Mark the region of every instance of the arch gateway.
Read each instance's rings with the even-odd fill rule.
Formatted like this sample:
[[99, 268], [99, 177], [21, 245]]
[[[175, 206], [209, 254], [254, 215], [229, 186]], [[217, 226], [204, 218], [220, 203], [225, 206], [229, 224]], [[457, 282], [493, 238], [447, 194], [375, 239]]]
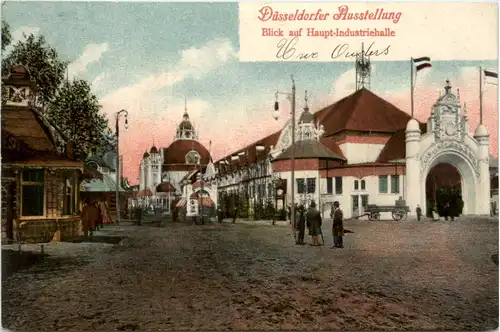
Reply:
[[427, 206], [429, 199], [426, 194], [426, 181], [427, 177], [434, 167], [441, 164], [449, 164], [456, 168], [460, 176], [460, 191], [464, 204], [462, 214], [467, 215], [489, 215], [490, 205], [489, 143], [489, 136], [486, 128], [483, 124], [478, 125], [473, 136], [469, 135], [469, 127], [466, 106], [461, 107], [458, 92], [456, 96], [451, 91], [451, 85], [447, 80], [444, 94], [436, 102], [428, 119], [426, 131], [423, 135], [420, 126], [416, 120], [410, 120], [406, 129], [406, 176], [405, 197], [412, 213], [415, 214], [416, 205], [420, 205], [423, 211], [427, 211]]

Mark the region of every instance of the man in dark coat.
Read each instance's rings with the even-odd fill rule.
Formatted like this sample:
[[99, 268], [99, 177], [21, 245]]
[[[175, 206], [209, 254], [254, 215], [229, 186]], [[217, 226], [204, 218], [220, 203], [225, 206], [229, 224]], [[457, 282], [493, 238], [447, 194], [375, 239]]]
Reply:
[[343, 211], [340, 209], [338, 200], [333, 203], [334, 208], [333, 217], [332, 233], [334, 241], [332, 248], [343, 248], [343, 237], [344, 233], [343, 224]]
[[320, 212], [316, 209], [316, 205], [314, 201], [312, 201], [308, 210], [306, 214], [307, 224], [308, 222], [309, 228], [309, 234], [311, 235], [312, 239], [312, 246], [319, 246], [319, 240], [318, 236], [321, 235], [321, 230], [322, 220]]
[[305, 232], [305, 223], [306, 225], [305, 216], [305, 209], [303, 205], [299, 205], [301, 206], [298, 206], [298, 216], [296, 216], [296, 218], [298, 217], [297, 223], [298, 237], [296, 243], [298, 245], [303, 245], [305, 244], [304, 240]]

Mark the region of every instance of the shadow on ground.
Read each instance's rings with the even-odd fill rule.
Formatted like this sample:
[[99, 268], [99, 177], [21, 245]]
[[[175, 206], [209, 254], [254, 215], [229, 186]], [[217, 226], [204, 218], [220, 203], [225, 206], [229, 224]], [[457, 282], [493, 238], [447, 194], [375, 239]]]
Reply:
[[93, 235], [92, 239], [81, 237], [71, 241], [73, 243], [99, 243], [110, 244], [115, 245], [120, 243], [126, 237], [115, 236], [111, 236], [97, 235], [99, 236]]
[[45, 272], [58, 273], [64, 273], [72, 270], [76, 267], [85, 265], [89, 262], [83, 259], [74, 257], [62, 257], [52, 256], [49, 254], [41, 254], [40, 252], [24, 251], [19, 251], [7, 249], [2, 249], [2, 282], [16, 273], [22, 273], [26, 272], [32, 274], [40, 274]]

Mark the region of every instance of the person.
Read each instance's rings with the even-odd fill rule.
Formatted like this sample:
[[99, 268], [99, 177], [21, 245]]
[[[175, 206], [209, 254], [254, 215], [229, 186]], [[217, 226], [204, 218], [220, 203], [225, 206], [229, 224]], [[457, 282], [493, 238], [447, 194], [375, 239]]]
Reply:
[[422, 216], [422, 210], [418, 204], [417, 203], [416, 212], [417, 216], [417, 220], [420, 221]]
[[333, 215], [332, 234], [334, 242], [333, 246], [330, 248], [343, 248], [343, 237], [344, 233], [343, 224], [343, 212], [340, 208], [340, 205], [338, 201], [335, 201], [333, 204], [334, 210]]
[[93, 231], [99, 219], [99, 210], [94, 203], [89, 200], [85, 200], [81, 215], [83, 230], [85, 239], [90, 238], [91, 241], [93, 236]]
[[322, 234], [321, 233], [322, 220], [320, 212], [316, 209], [316, 205], [314, 201], [312, 201], [306, 214], [307, 224], [308, 222], [309, 228], [309, 234], [311, 235], [312, 239], [312, 246], [320, 246], [318, 236]]
[[443, 214], [446, 222], [447, 220], [448, 222], [448, 219], [450, 215], [450, 203], [448, 201], [444, 204], [443, 209]]
[[108, 224], [113, 222], [109, 213], [109, 209], [108, 209], [106, 201], [100, 200], [98, 204], [99, 209], [102, 217], [102, 222], [101, 227], [102, 229], [103, 224]]
[[298, 233], [298, 237], [296, 243], [298, 245], [303, 245], [305, 244], [304, 240], [305, 232], [305, 223], [306, 225], [305, 216], [305, 209], [303, 205], [302, 204], [298, 206], [298, 213], [299, 211], [298, 218], [297, 227]]

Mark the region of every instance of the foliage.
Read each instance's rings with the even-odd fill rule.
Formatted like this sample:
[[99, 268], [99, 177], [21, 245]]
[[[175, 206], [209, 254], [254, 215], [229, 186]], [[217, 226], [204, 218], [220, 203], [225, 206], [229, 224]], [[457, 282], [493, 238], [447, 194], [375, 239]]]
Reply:
[[260, 220], [264, 219], [265, 215], [264, 211], [264, 207], [263, 203], [259, 200], [256, 200], [254, 204], [254, 219], [256, 220]]
[[274, 203], [272, 198], [268, 198], [266, 201], [265, 208], [265, 219], [270, 220], [274, 219], [275, 217], [276, 211]]
[[283, 208], [278, 211], [278, 216], [279, 220], [284, 221], [286, 220], [287, 213], [285, 209], [284, 210]]
[[2, 21], [1, 40], [1, 48], [2, 52], [6, 50], [4, 49], [9, 45], [10, 45], [12, 40], [12, 36], [10, 31], [10, 27], [8, 23], [6, 21]]
[[90, 152], [102, 149], [103, 146], [110, 144], [110, 140], [107, 119], [100, 112], [100, 107], [96, 96], [91, 91], [90, 85], [85, 80], [72, 80], [74, 81], [64, 83], [60, 89], [54, 101], [50, 104], [47, 112], [47, 116], [49, 120], [57, 125], [67, 137], [75, 143], [76, 158], [81, 160], [85, 159]]
[[[44, 36], [41, 35], [37, 37], [32, 34], [27, 37], [25, 41], [20, 41], [14, 45], [12, 50], [6, 57], [2, 58], [2, 73], [8, 73], [13, 66], [20, 65], [25, 66], [36, 83], [38, 89], [36, 105], [43, 107], [55, 98], [56, 94], [64, 79], [68, 63], [59, 59], [57, 51], [46, 43]], [[2, 49], [4, 46], [4, 39], [2, 34]], [[4, 25], [2, 25], [2, 33], [4, 29]]]

